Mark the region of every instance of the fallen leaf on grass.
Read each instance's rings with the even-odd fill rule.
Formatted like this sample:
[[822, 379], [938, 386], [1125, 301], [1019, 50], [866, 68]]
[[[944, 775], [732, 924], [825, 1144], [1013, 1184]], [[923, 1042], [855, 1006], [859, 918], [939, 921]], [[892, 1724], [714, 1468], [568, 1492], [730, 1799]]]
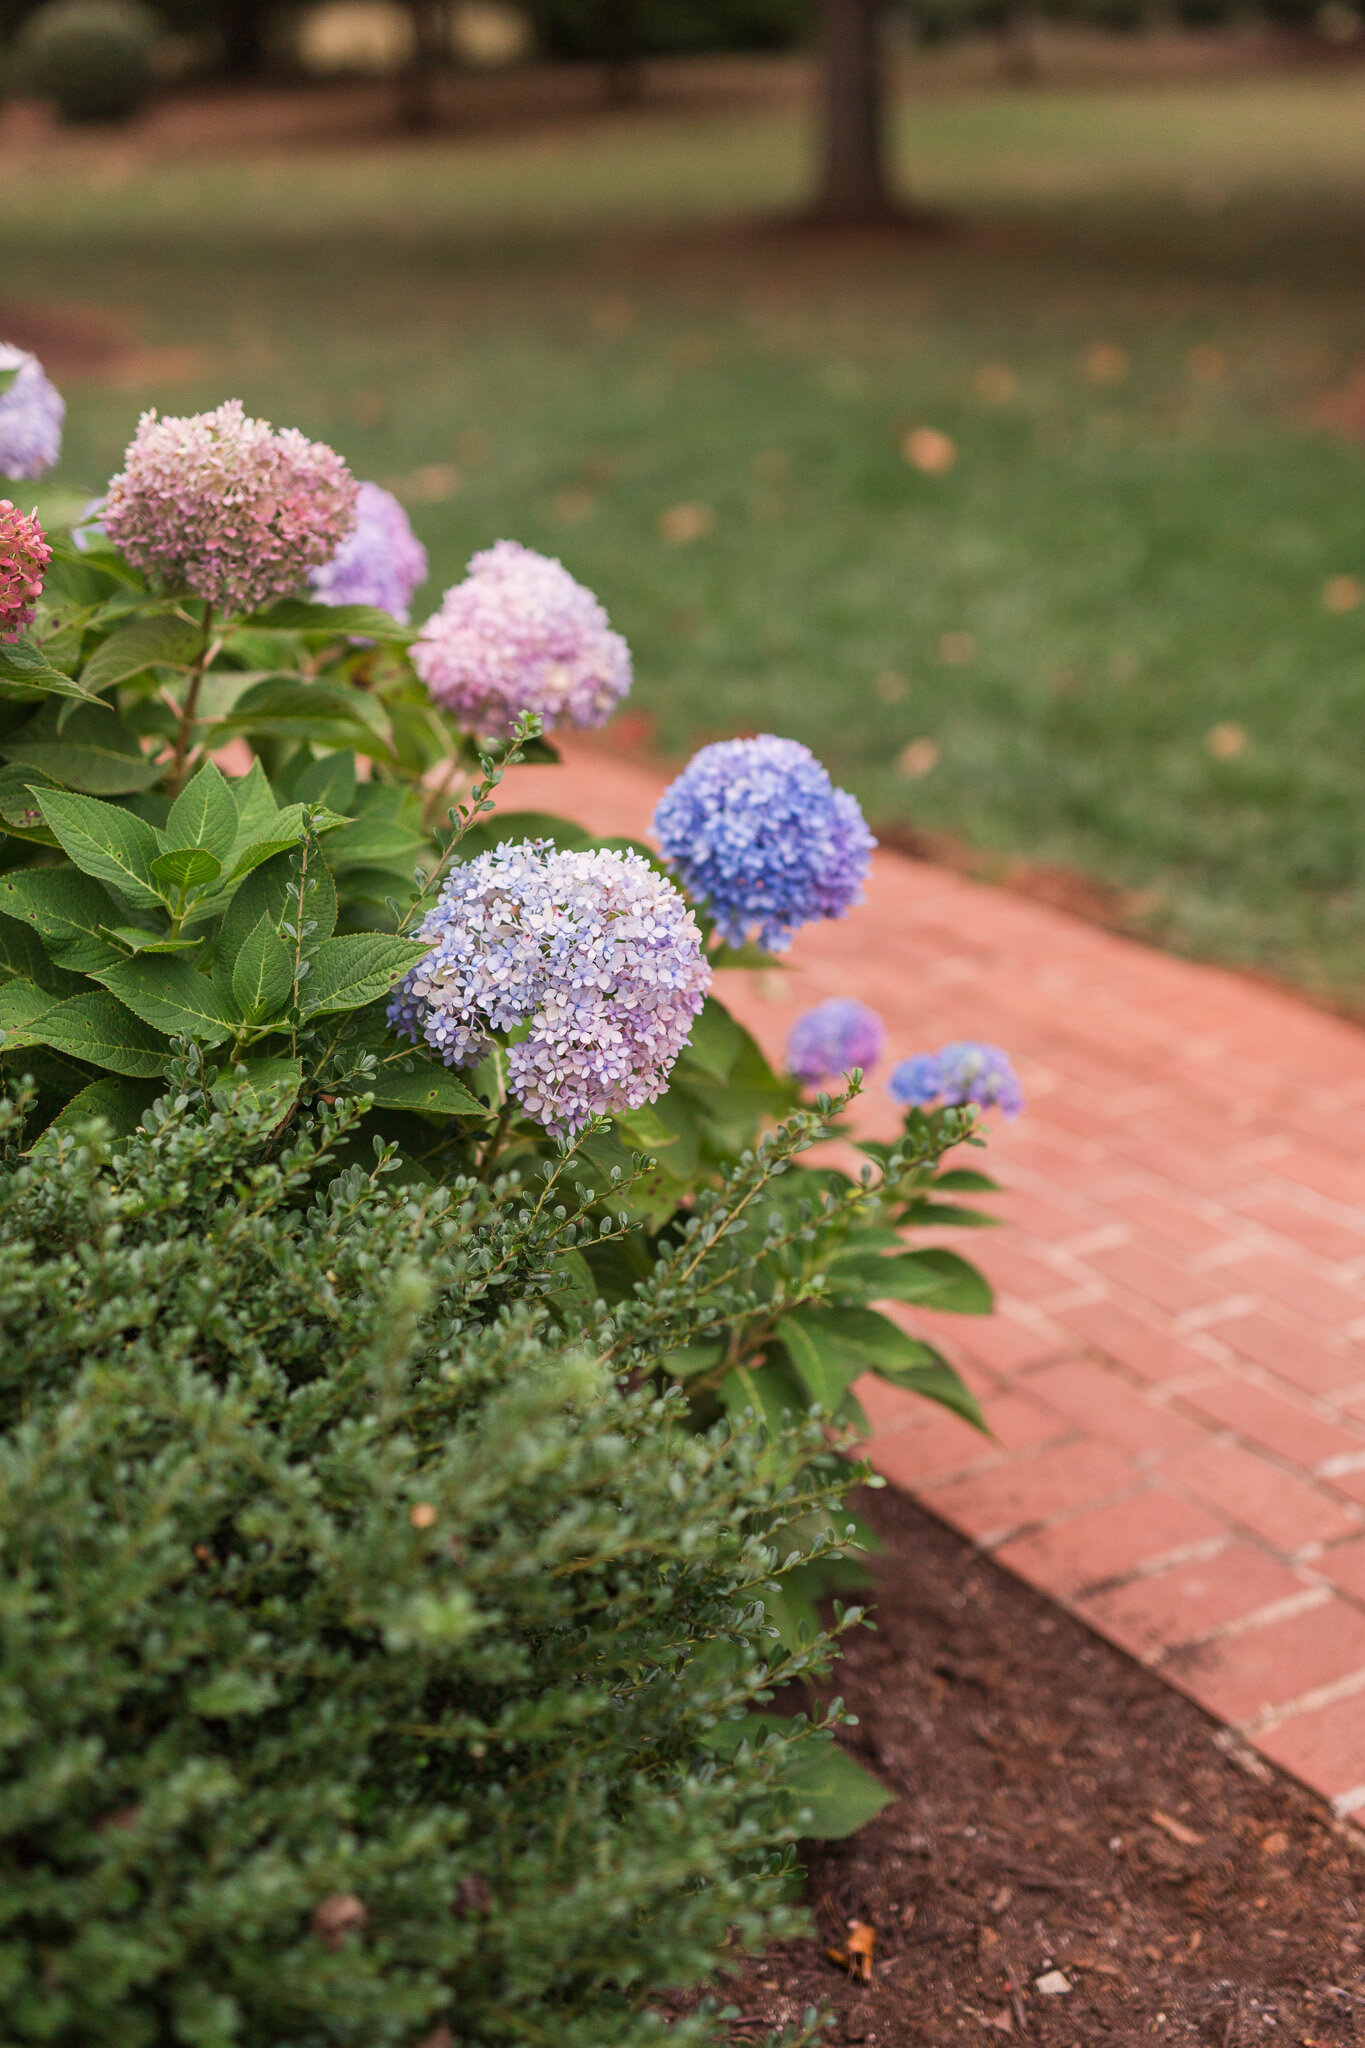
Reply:
[[1173, 1840], [1185, 1847], [1194, 1847], [1202, 1844], [1204, 1837], [1184, 1824], [1161, 1811], [1153, 1809], [1149, 1816], [1150, 1820]]
[[850, 1975], [865, 1982], [870, 1982], [872, 1977], [872, 1960], [875, 1943], [875, 1928], [856, 1919], [849, 1922], [850, 1932], [846, 1950], [830, 1948], [825, 1951], [830, 1961], [847, 1970]]
[[929, 427], [919, 427], [910, 431], [903, 440], [903, 452], [906, 460], [924, 474], [943, 475], [949, 473], [956, 465], [958, 458], [957, 446], [949, 436], [937, 429]]
[[683, 503], [670, 508], [661, 514], [658, 521], [658, 529], [662, 538], [671, 545], [686, 545], [708, 537], [715, 528], [715, 513], [709, 506], [697, 503]]

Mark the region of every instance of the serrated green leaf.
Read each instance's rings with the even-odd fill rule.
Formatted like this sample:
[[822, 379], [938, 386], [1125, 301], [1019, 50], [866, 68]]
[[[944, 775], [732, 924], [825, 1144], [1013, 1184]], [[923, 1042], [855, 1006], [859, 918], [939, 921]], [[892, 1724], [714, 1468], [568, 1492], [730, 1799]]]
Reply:
[[163, 771], [142, 751], [137, 736], [115, 711], [103, 704], [77, 704], [59, 727], [61, 707], [45, 703], [23, 731], [0, 744], [0, 754], [16, 767], [46, 775], [62, 787], [101, 796], [126, 794], [151, 787]]
[[379, 1075], [356, 1084], [363, 1090], [374, 1094], [376, 1106], [432, 1115], [468, 1115], [486, 1119], [491, 1112], [459, 1082], [449, 1070], [417, 1056], [414, 1071], [410, 1073], [381, 1067]]
[[234, 1026], [211, 980], [180, 959], [142, 956], [100, 970], [95, 977], [146, 1023], [168, 1036], [187, 1036], [202, 1043], [217, 1044], [233, 1035]]
[[323, 803], [339, 814], [350, 815], [357, 791], [356, 757], [353, 751], [340, 750], [308, 763], [293, 779], [291, 795], [301, 803]]
[[0, 876], [0, 912], [37, 932], [51, 956], [63, 967], [83, 973], [111, 962], [114, 955], [103, 928], [118, 922], [119, 913], [113, 901], [95, 879], [71, 867], [23, 868]]
[[162, 836], [165, 850], [202, 849], [214, 856], [220, 867], [234, 845], [239, 827], [239, 810], [227, 781], [213, 762], [208, 760], [197, 772], [176, 798], [171, 808]]
[[203, 628], [170, 613], [138, 617], [110, 634], [86, 665], [81, 677], [86, 690], [97, 695], [152, 666], [184, 667], [193, 661], [203, 645]]
[[251, 624], [272, 632], [311, 633], [358, 637], [401, 644], [405, 644], [415, 637], [415, 629], [403, 625], [390, 614], [375, 607], [359, 605], [328, 605], [296, 599], [283, 599], [255, 615]]
[[872, 1252], [851, 1252], [832, 1259], [827, 1270], [831, 1291], [855, 1301], [899, 1300], [947, 1312], [986, 1315], [995, 1307], [991, 1288], [978, 1270], [952, 1251], [932, 1246], [888, 1257]]
[[23, 639], [7, 644], [0, 644], [0, 681], [29, 690], [90, 702], [98, 701], [83, 683], [74, 679], [55, 666], [42, 650], [32, 642]]
[[151, 871], [154, 878], [168, 889], [178, 892], [193, 888], [200, 889], [209, 886], [221, 876], [222, 866], [216, 856], [201, 847], [180, 847], [158, 855], [151, 863]]
[[0, 824], [6, 834], [31, 843], [56, 847], [58, 842], [39, 810], [32, 786], [55, 787], [50, 778], [37, 776], [31, 771], [20, 771], [6, 763], [0, 770]]
[[56, 996], [77, 992], [79, 977], [57, 965], [50, 956], [32, 926], [0, 911], [0, 980], [10, 978], [32, 981]]
[[388, 752], [391, 728], [382, 703], [369, 693], [340, 684], [306, 680], [287, 675], [266, 678], [242, 693], [225, 719], [215, 729], [215, 734], [252, 733], [327, 742], [331, 727], [352, 727], [358, 736], [348, 743], [367, 753], [369, 739], [377, 740]]
[[144, 1078], [159, 1077], [171, 1052], [167, 1041], [109, 993], [93, 990], [73, 997], [48, 1010], [37, 1023], [38, 1042], [76, 1058], [125, 1076]]
[[[854, 1834], [897, 1797], [853, 1758], [822, 1734], [808, 1738], [797, 1748], [783, 1781], [786, 1797], [808, 1814], [801, 1831], [805, 1839], [835, 1840]], [[779, 1715], [750, 1714], [737, 1721], [721, 1721], [700, 1737], [705, 1746], [725, 1756], [732, 1756], [742, 1742], [757, 1743], [766, 1735], [787, 1735], [793, 1724]]]
[[90, 1083], [67, 1103], [31, 1148], [31, 1156], [41, 1157], [44, 1152], [56, 1149], [59, 1139], [87, 1120], [98, 1117], [108, 1124], [116, 1137], [128, 1136], [138, 1129], [147, 1109], [163, 1090], [161, 1082], [141, 1081], [128, 1077], [107, 1075]]
[[160, 909], [162, 896], [153, 885], [151, 867], [159, 852], [153, 828], [130, 811], [62, 790], [34, 789], [35, 798], [58, 841], [79, 870], [116, 888], [130, 903], [139, 908]]
[[811, 1398], [795, 1374], [781, 1364], [770, 1362], [759, 1366], [742, 1366], [726, 1375], [718, 1390], [720, 1400], [730, 1416], [739, 1421], [750, 1409], [770, 1434], [775, 1435], [805, 1417], [811, 1405]]
[[145, 928], [125, 924], [102, 927], [111, 944], [136, 954], [147, 953], [179, 953], [193, 950], [202, 944], [202, 938], [183, 935], [174, 938]]
[[776, 1334], [813, 1398], [834, 1414], [849, 1386], [865, 1372], [872, 1371], [890, 1383], [933, 1399], [983, 1430], [986, 1426], [977, 1401], [950, 1363], [932, 1345], [911, 1335], [878, 1311], [864, 1307], [820, 1307], [807, 1305], [779, 1319]]
[[348, 868], [414, 862], [429, 851], [429, 843], [421, 834], [402, 822], [380, 818], [361, 818], [332, 833], [328, 838], [327, 858], [335, 873], [341, 874]]
[[247, 1022], [258, 1023], [275, 1015], [288, 1000], [293, 986], [293, 952], [276, 931], [268, 916], [263, 913], [248, 935], [232, 967], [232, 993], [235, 1006]]
[[260, 760], [255, 758], [247, 774], [227, 783], [238, 814], [238, 842], [244, 845], [264, 836], [280, 808]]
[[0, 985], [0, 1030], [4, 1035], [3, 1051], [13, 1051], [24, 1045], [40, 1042], [29, 1035], [29, 1028], [47, 1012], [58, 1006], [60, 999], [28, 980], [16, 978]]
[[310, 1016], [357, 1008], [388, 993], [397, 979], [431, 950], [429, 944], [376, 934], [358, 934], [325, 940], [306, 949], [313, 968], [301, 991], [305, 1007]]

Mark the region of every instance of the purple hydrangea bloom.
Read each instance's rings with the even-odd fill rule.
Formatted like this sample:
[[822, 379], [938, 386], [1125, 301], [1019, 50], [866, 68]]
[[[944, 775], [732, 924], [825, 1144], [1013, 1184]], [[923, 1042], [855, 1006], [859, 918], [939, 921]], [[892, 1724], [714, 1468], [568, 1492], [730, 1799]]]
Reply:
[[145, 413], [126, 452], [124, 469], [110, 480], [101, 524], [130, 562], [172, 588], [187, 589], [229, 615], [247, 614], [273, 597], [294, 594], [304, 587], [312, 570], [329, 561], [354, 525], [357, 487], [341, 457], [323, 443], [311, 443], [296, 429], [275, 432], [268, 423], [247, 417], [240, 402], [232, 399], [213, 411], [182, 418], [159, 419], [154, 411]]
[[503, 540], [472, 558], [465, 580], [447, 591], [439, 611], [425, 622], [411, 651], [412, 661], [433, 699], [477, 733], [506, 738], [523, 711], [538, 713], [547, 729], [562, 725], [591, 727], [603, 724], [632, 684], [631, 658], [624, 638], [610, 628], [603, 606], [558, 563], [513, 541]]
[[720, 742], [701, 749], [665, 793], [655, 813], [654, 828], [666, 858], [696, 901], [704, 902], [720, 936], [729, 944], [740, 945], [756, 930], [759, 944], [770, 951], [786, 951], [796, 928], [813, 919], [841, 917], [862, 898], [861, 888], [875, 844], [855, 797], [833, 786], [827, 770], [802, 743], [764, 734], [756, 738]]
[[376, 483], [367, 481], [358, 485], [355, 528], [328, 563], [313, 571], [310, 581], [315, 598], [332, 605], [356, 604], [377, 606], [406, 624], [413, 590], [427, 577], [428, 554], [414, 534], [405, 510], [396, 497]]
[[1022, 1089], [1009, 1057], [1001, 1048], [984, 1042], [962, 1041], [943, 1046], [936, 1054], [915, 1056], [900, 1063], [889, 1078], [888, 1089], [894, 1099], [908, 1106], [926, 1106], [938, 1100], [946, 1106], [973, 1104], [983, 1108], [997, 1108], [1008, 1118], [1018, 1117], [1026, 1106]]
[[884, 1049], [885, 1030], [880, 1016], [866, 1005], [852, 998], [832, 998], [812, 1008], [796, 1021], [788, 1041], [786, 1062], [789, 1073], [812, 1085], [855, 1068], [868, 1069], [878, 1063]]
[[548, 842], [502, 844], [454, 870], [418, 935], [434, 948], [401, 982], [388, 1012], [391, 1027], [416, 1042], [424, 1038], [449, 1066], [472, 1066], [488, 1051], [491, 1033], [530, 1027], [507, 1051], [508, 1085], [530, 1114], [551, 1130], [574, 1136], [593, 1116], [641, 1106], [657, 1097], [704, 1001], [709, 974], [696, 921], [679, 892], [634, 850], [559, 851]]
[[0, 475], [24, 481], [36, 479], [59, 460], [65, 404], [34, 355], [10, 344], [0, 343], [0, 373], [17, 370], [18, 374], [0, 395]]

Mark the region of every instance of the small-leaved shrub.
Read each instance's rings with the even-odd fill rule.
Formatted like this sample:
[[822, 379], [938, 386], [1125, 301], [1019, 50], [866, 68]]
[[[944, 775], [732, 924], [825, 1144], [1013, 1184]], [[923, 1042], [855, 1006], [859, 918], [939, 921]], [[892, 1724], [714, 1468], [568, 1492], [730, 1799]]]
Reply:
[[20, 1109], [3, 1111], [12, 1157], [0, 1184], [0, 2000], [5, 2042], [76, 2048], [253, 2048], [548, 2042], [585, 2047], [713, 2038], [705, 2012], [667, 2026], [651, 1999], [712, 1972], [723, 1949], [792, 1929], [790, 1841], [824, 1822], [802, 1786], [831, 1740], [823, 1728], [753, 1718], [774, 1684], [827, 1663], [828, 1636], [790, 1654], [775, 1644], [762, 1595], [841, 1546], [843, 1475], [810, 1462], [818, 1430], [698, 1431], [649, 1367], [650, 1330], [685, 1339], [744, 1279], [727, 1226], [816, 1124], [798, 1118], [696, 1229], [670, 1272], [638, 1298], [637, 1326], [563, 1303], [555, 1267], [590, 1230], [565, 1161], [535, 1181], [408, 1189], [389, 1155], [337, 1171], [355, 1108], [321, 1105], [287, 1128], [241, 1084], [221, 1104], [193, 1057], [132, 1138], [91, 1123], [23, 1152]]

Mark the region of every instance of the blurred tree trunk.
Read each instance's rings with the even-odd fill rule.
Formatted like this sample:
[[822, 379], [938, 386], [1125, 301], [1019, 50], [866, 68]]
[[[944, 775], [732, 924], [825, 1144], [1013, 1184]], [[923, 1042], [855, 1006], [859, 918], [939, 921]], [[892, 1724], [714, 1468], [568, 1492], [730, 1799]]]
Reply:
[[617, 106], [637, 104], [642, 95], [641, 38], [640, 0], [601, 0], [602, 45], [605, 69], [605, 89], [608, 102]]
[[414, 133], [428, 130], [436, 125], [439, 116], [438, 81], [449, 60], [449, 24], [446, 0], [407, 0], [413, 31], [413, 57], [399, 79], [399, 118], [402, 126]]
[[822, 0], [822, 176], [814, 212], [818, 221], [834, 225], [860, 225], [885, 221], [901, 213], [891, 191], [886, 144], [882, 36], [883, 0]]
[[236, 78], [259, 78], [265, 71], [268, 0], [224, 0], [218, 17], [222, 37], [224, 69], [229, 76]]

